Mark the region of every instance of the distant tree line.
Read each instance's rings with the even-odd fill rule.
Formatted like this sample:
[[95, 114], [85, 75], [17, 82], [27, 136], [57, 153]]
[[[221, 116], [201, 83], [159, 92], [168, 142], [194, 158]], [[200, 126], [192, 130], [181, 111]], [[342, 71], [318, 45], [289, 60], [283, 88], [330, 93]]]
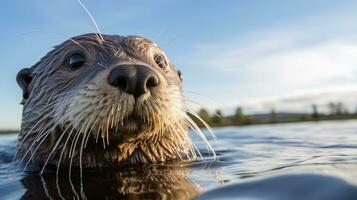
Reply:
[[[252, 120], [250, 116], [244, 114], [242, 107], [238, 107], [235, 112], [236, 113], [232, 116], [224, 116], [221, 110], [216, 110], [215, 112], [211, 113], [206, 109], [205, 108], [201, 108], [198, 113], [199, 117], [211, 126], [215, 126], [236, 125], [246, 125], [251, 124]], [[200, 120], [194, 117], [193, 118], [198, 125], [203, 126], [203, 124]]]
[[311, 117], [315, 120], [318, 120], [323, 119], [321, 120], [328, 119], [340, 119], [355, 118], [357, 115], [357, 110], [354, 112], [350, 112], [346, 106], [343, 103], [339, 102], [329, 102], [327, 106], [327, 113], [319, 112], [319, 107], [315, 104], [312, 105], [312, 113]]
[[211, 113], [207, 109], [203, 108], [199, 109], [198, 115], [201, 119], [201, 120], [196, 117], [191, 116], [198, 125], [202, 127], [204, 124], [200, 121], [203, 120], [209, 125], [213, 127], [236, 125], [266, 124], [268, 124], [294, 122], [315, 121], [324, 120], [357, 119], [357, 108], [355, 112], [350, 112], [344, 104], [340, 102], [332, 102], [327, 105], [327, 113], [325, 105], [325, 112], [320, 112], [320, 107], [315, 104], [311, 105], [311, 113], [291, 113], [287, 114], [281, 113], [276, 112], [275, 108], [271, 108], [269, 112], [257, 115], [249, 115], [245, 114], [243, 108], [239, 106], [235, 110], [234, 114], [229, 116], [225, 116], [222, 111], [218, 109]]

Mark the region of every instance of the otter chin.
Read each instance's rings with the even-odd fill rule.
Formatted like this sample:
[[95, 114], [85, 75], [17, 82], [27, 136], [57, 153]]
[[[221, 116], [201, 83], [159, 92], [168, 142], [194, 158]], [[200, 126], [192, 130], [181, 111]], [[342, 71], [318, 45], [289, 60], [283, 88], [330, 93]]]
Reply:
[[186, 107], [183, 92], [182, 77], [159, 46], [147, 39], [137, 36], [85, 34], [70, 39], [56, 46], [38, 62], [29, 68], [22, 69], [17, 76], [17, 81], [23, 92], [23, 106], [22, 123], [18, 141], [18, 152], [21, 156], [21, 163], [36, 163], [44, 168], [48, 165], [69, 167], [78, 166], [85, 168], [110, 167], [124, 165], [154, 163], [176, 160], [195, 159], [197, 154], [188, 134], [188, 129], [192, 128], [205, 139], [195, 123], [187, 113], [195, 114]]
[[110, 132], [111, 134], [109, 135], [110, 139], [117, 140], [123, 137], [121, 133], [125, 133], [126, 135], [133, 136], [135, 137], [149, 128], [150, 128], [149, 124], [148, 124], [142, 119], [141, 118], [134, 115], [131, 115], [124, 120], [122, 121], [124, 122], [114, 129], [111, 129]]

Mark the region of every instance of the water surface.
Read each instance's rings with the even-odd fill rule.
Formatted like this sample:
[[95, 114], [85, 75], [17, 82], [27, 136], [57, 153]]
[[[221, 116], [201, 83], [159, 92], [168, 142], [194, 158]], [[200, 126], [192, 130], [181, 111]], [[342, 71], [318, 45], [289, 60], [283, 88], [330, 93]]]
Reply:
[[72, 199], [76, 198], [103, 199], [191, 199], [200, 194], [207, 195], [200, 198], [227, 199], [327, 199], [357, 199], [357, 121], [352, 120], [348, 121], [334, 121], [250, 126], [217, 128], [214, 131], [218, 139], [211, 142], [220, 158], [217, 162], [211, 159], [210, 153], [199, 139], [193, 136], [193, 140], [207, 160], [193, 163], [174, 163], [162, 165], [143, 166], [116, 170], [87, 171], [81, 180], [78, 173], [74, 172], [71, 178], [64, 172], [57, 178], [54, 173], [49, 172], [42, 175], [32, 172], [26, 172], [18, 171], [14, 173], [10, 173], [16, 166], [11, 161], [16, 146], [16, 135], [0, 135], [0, 199]]

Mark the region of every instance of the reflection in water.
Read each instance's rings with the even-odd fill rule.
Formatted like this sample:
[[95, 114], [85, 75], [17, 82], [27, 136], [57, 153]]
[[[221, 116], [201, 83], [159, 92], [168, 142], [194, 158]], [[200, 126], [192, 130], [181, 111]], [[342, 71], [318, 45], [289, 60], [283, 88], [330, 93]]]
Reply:
[[116, 171], [112, 169], [97, 171], [84, 171], [82, 182], [80, 180], [79, 172], [74, 172], [70, 179], [67, 173], [60, 173], [57, 178], [56, 173], [48, 172], [42, 175], [35, 173], [28, 173], [21, 181], [23, 185], [27, 190], [22, 198], [27, 200], [32, 199], [191, 199], [198, 194], [201, 190], [198, 185], [192, 182], [188, 177], [188, 173], [186, 167], [180, 166], [152, 166], [148, 167], [144, 167], [125, 169], [120, 169]]

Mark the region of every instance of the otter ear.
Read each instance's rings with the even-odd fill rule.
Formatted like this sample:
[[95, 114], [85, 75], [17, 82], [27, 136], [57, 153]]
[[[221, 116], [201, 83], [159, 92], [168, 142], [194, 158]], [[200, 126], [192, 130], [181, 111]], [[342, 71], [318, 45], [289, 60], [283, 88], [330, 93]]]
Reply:
[[16, 78], [17, 82], [21, 88], [23, 92], [23, 98], [26, 99], [29, 97], [29, 86], [31, 82], [33, 77], [32, 76], [32, 69], [28, 68], [21, 69], [18, 73]]

